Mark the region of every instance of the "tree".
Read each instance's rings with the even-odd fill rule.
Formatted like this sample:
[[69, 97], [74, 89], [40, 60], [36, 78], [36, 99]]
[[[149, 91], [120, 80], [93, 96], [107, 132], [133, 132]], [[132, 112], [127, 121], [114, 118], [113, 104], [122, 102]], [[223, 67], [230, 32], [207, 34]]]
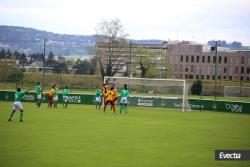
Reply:
[[148, 77], [146, 78], [161, 77], [160, 72], [158, 68], [157, 67], [158, 64], [163, 61], [163, 53], [160, 53], [154, 52], [151, 50], [147, 48], [139, 47], [141, 48], [137, 48], [136, 52], [137, 56], [137, 62], [140, 67], [141, 72], [141, 76], [139, 77], [143, 78]]
[[81, 61], [79, 58], [78, 60], [74, 66], [73, 67], [75, 70], [76, 68], [76, 74], [89, 74], [90, 68], [90, 64], [87, 60]]
[[97, 56], [97, 60], [99, 64], [102, 77], [107, 76], [111, 76], [115, 75], [118, 71], [120, 66], [119, 62], [117, 61], [121, 56], [121, 49], [127, 46], [127, 43], [125, 39], [126, 35], [123, 30], [123, 25], [122, 25], [120, 20], [116, 18], [109, 21], [107, 20], [103, 20], [98, 24], [96, 28], [97, 36], [97, 50], [96, 52]]
[[0, 53], [0, 59], [4, 59], [6, 55], [5, 49], [2, 49]]
[[19, 60], [19, 64], [23, 66], [25, 66], [27, 62], [27, 59], [25, 54], [23, 52], [20, 56]]
[[90, 66], [90, 70], [89, 73], [90, 75], [94, 75], [96, 73], [97, 61], [97, 56], [95, 56], [91, 58], [89, 62]]

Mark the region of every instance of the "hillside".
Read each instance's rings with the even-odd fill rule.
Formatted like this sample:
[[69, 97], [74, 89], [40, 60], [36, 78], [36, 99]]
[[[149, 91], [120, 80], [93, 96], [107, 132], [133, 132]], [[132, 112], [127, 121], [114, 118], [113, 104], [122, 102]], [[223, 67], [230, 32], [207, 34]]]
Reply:
[[58, 34], [50, 32], [38, 30], [31, 28], [20, 27], [12, 26], [0, 26], [0, 49], [9, 49], [12, 51], [16, 50], [20, 52], [27, 53], [32, 53], [36, 52], [43, 53], [44, 39], [47, 39], [46, 44], [46, 53], [51, 51], [56, 55], [68, 56], [69, 55], [89, 55], [89, 47], [95, 43], [95, 35], [72, 35]]
[[[96, 40], [96, 35], [72, 35], [60, 34], [29, 28], [24, 27], [12, 26], [0, 25], [0, 49], [5, 49], [5, 50], [9, 49], [11, 51], [16, 51], [27, 54], [28, 53], [43, 53], [44, 45], [44, 39], [46, 39], [46, 51], [47, 53], [51, 51], [56, 55], [66, 56], [79, 55], [84, 56], [91, 55], [90, 48], [95, 44]], [[152, 39], [150, 40], [133, 40], [132, 39], [133, 43], [142, 44], [162, 44], [163, 40]]]

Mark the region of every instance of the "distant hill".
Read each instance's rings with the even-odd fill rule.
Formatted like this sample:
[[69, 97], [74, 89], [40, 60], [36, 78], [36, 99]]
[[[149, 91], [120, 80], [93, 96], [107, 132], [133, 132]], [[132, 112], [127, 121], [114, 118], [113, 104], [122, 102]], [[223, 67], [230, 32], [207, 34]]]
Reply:
[[0, 26], [0, 49], [9, 49], [12, 51], [16, 50], [20, 52], [27, 53], [43, 53], [44, 39], [47, 39], [46, 44], [46, 53], [51, 51], [56, 55], [68, 56], [69, 55], [89, 55], [89, 48], [94, 44], [96, 39], [95, 35], [72, 35], [58, 34], [45, 31], [38, 30], [31, 28], [20, 27], [12, 26]]
[[[30, 53], [43, 53], [44, 45], [44, 39], [46, 39], [46, 51], [47, 55], [51, 50], [55, 55], [67, 56], [78, 55], [84, 56], [91, 55], [90, 51], [91, 46], [95, 45], [96, 39], [96, 35], [72, 35], [60, 34], [39, 30], [32, 28], [13, 26], [0, 25], [0, 49], [5, 49], [5, 50], [9, 49], [11, 51], [16, 51], [27, 54]], [[163, 40], [151, 39], [153, 40], [132, 40], [133, 43], [142, 44], [160, 44], [164, 42]]]

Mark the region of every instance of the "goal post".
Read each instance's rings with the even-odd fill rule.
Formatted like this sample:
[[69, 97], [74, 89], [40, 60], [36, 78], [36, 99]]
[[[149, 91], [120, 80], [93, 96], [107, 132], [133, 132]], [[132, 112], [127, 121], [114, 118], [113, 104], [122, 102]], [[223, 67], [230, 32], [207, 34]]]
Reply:
[[[153, 99], [155, 100], [154, 106], [164, 106], [183, 109], [181, 110], [184, 111], [190, 111], [190, 107], [188, 101], [188, 90], [186, 80], [174, 79], [161, 79], [143, 78], [121, 77], [113, 77], [105, 76], [104, 79], [104, 83], [110, 87], [115, 87], [119, 90], [123, 89], [124, 84], [127, 84], [132, 97], [145, 98], [145, 97]], [[138, 104], [139, 106], [139, 101]]]

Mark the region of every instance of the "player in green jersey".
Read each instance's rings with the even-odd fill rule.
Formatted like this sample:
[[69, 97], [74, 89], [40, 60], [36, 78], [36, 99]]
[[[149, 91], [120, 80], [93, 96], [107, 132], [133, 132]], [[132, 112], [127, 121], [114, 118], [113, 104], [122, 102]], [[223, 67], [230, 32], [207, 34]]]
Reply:
[[55, 89], [54, 87], [55, 93], [53, 99], [54, 103], [53, 107], [56, 108], [57, 108], [58, 100], [58, 96], [59, 90], [56, 83], [55, 85], [54, 83]]
[[28, 93], [27, 92], [31, 90], [31, 89], [28, 90], [24, 92], [21, 92], [21, 88], [17, 88], [17, 92], [15, 94], [15, 98], [13, 104], [13, 109], [11, 114], [8, 120], [8, 121], [12, 121], [11, 120], [16, 110], [19, 110], [20, 112], [20, 120], [18, 121], [22, 122], [23, 120], [23, 107], [21, 101], [24, 95]]
[[121, 98], [120, 103], [120, 114], [121, 114], [123, 109], [125, 109], [125, 113], [127, 114], [127, 107], [129, 95], [129, 91], [127, 89], [127, 84], [124, 84], [124, 88], [123, 89], [120, 93]]
[[98, 88], [100, 87], [96, 86], [96, 94], [95, 92], [96, 100], [95, 98], [96, 106], [96, 110], [98, 105], [99, 106], [99, 110], [102, 104], [101, 98], [102, 94], [102, 90]]
[[[63, 108], [65, 108], [63, 107], [67, 108], [68, 104], [69, 97], [68, 96], [70, 93], [70, 89], [69, 91], [68, 86], [65, 86], [65, 89], [63, 91], [63, 99], [62, 104]], [[66, 106], [64, 106], [64, 105], [65, 105]]]
[[37, 82], [36, 87], [36, 105], [38, 109], [41, 105], [41, 98], [42, 100], [41, 89], [40, 82]]

